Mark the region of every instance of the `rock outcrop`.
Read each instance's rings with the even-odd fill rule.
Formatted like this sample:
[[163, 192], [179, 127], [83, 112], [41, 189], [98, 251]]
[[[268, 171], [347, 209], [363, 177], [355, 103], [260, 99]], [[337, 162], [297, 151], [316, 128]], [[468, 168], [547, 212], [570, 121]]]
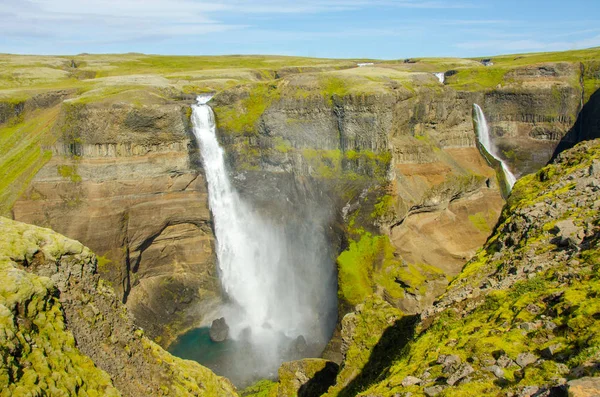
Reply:
[[145, 336], [143, 331], [135, 326], [127, 310], [121, 303], [108, 283], [98, 277], [96, 256], [79, 242], [68, 239], [50, 230], [0, 218], [0, 227], [3, 233], [0, 243], [0, 344], [0, 385], [3, 390], [2, 395], [23, 396], [33, 393], [59, 395], [120, 396], [171, 395], [236, 396], [235, 390], [229, 382], [196, 363], [175, 358]]
[[[373, 316], [383, 311], [376, 308], [378, 298], [369, 298], [360, 309], [344, 318], [342, 333], [356, 336], [348, 345], [337, 381], [326, 395], [396, 396], [401, 395], [563, 395], [594, 395], [600, 366], [598, 354], [600, 329], [598, 288], [600, 259], [600, 194], [598, 166], [600, 159], [600, 140], [582, 143], [558, 156], [556, 162], [518, 181], [504, 209], [499, 223], [485, 245], [450, 284], [447, 291], [410, 326], [398, 329], [398, 322], [408, 323], [407, 317], [397, 312], [393, 325], [384, 325], [378, 334], [358, 332], [359, 328], [372, 323]], [[359, 363], [349, 354], [353, 349], [368, 360]]]

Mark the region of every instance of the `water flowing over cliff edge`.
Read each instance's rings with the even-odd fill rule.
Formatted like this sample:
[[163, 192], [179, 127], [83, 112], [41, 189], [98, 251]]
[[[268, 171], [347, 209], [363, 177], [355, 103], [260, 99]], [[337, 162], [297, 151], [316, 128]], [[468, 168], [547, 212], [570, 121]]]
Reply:
[[[221, 359], [216, 359], [215, 371], [239, 383], [253, 378], [272, 377], [281, 363], [291, 359], [320, 354], [331, 336], [336, 322], [337, 295], [334, 269], [326, 238], [322, 232], [326, 217], [320, 227], [297, 235], [290, 219], [274, 220], [267, 219], [241, 198], [231, 183], [223, 151], [217, 140], [214, 114], [208, 104], [212, 95], [202, 95], [193, 107], [192, 118], [194, 133], [200, 148], [208, 185], [209, 201], [214, 223], [220, 282], [229, 301], [218, 310], [218, 316], [223, 316], [229, 328], [229, 336], [235, 341]], [[212, 349], [219, 348], [209, 343], [198, 348]]]

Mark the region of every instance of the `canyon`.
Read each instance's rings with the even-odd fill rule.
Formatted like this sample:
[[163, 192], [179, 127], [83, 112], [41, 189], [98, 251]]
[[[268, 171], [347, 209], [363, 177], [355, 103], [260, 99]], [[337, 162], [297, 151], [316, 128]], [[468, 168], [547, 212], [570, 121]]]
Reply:
[[[476, 60], [424, 59], [414, 63], [380, 62], [358, 69], [353, 61], [247, 57], [183, 57], [176, 67], [151, 56], [77, 56], [74, 69], [66, 58], [52, 57], [0, 56], [13, 67], [36, 69], [35, 80], [4, 83], [0, 92], [0, 122], [3, 129], [1, 169], [7, 183], [2, 189], [2, 212], [15, 220], [49, 228], [79, 241], [96, 253], [98, 277], [114, 289], [114, 305], [124, 305], [144, 335], [166, 348], [183, 332], [212, 323], [216, 309], [227, 299], [219, 283], [213, 218], [209, 209], [206, 175], [192, 130], [190, 108], [199, 92], [212, 92], [218, 139], [224, 150], [234, 188], [265, 218], [301, 231], [318, 230], [330, 250], [323, 254], [337, 270], [338, 325], [322, 357], [346, 367], [338, 375], [338, 384], [350, 385], [348, 358], [358, 334], [348, 331], [354, 319], [372, 315], [375, 306], [385, 318], [375, 320], [379, 325], [427, 311], [490, 236], [501, 216], [505, 203], [496, 170], [478, 153], [472, 104], [480, 104], [501, 157], [517, 178], [539, 170], [567, 144], [597, 137], [597, 89], [600, 85], [600, 68], [596, 49], [564, 53], [498, 57], [492, 70]], [[133, 69], [120, 69], [123, 61], [134, 63]], [[78, 347], [96, 361], [89, 348]], [[445, 72], [443, 83], [434, 73]], [[44, 68], [61, 72], [49, 75]], [[114, 376], [110, 366], [102, 369]]]

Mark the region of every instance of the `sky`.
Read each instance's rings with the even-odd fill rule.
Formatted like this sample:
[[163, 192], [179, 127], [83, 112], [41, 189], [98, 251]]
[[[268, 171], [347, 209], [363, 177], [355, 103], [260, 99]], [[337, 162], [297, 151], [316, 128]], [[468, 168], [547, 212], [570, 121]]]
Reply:
[[209, 2], [202, 0], [0, 0], [0, 53], [68, 55], [82, 53], [115, 53], [134, 52], [176, 55], [267, 54], [338, 58], [401, 59], [411, 57], [446, 56], [472, 57], [514, 53], [567, 50], [600, 46], [600, 0], [319, 0], [225, 0]]

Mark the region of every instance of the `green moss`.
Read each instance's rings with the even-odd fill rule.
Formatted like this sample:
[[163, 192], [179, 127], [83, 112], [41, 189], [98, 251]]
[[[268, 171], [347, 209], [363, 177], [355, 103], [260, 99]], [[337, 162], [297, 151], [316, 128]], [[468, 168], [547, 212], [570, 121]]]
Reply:
[[33, 177], [52, 156], [50, 151], [43, 150], [43, 146], [53, 143], [55, 138], [52, 133], [52, 128], [58, 116], [58, 108], [37, 112], [22, 122], [11, 126], [0, 126], [0, 215], [8, 213], [14, 202], [24, 191]]
[[97, 260], [98, 271], [101, 273], [106, 272], [108, 267], [112, 265], [112, 260], [109, 259], [104, 256], [100, 256], [98, 255], [96, 256]]
[[339, 77], [332, 75], [326, 74], [321, 76], [319, 82], [321, 90], [321, 95], [326, 98], [327, 102], [331, 107], [333, 105], [333, 101], [335, 97], [343, 97], [348, 94], [349, 88], [347, 82], [343, 79]]
[[280, 153], [286, 153], [290, 152], [293, 148], [291, 145], [291, 143], [287, 140], [281, 137], [275, 137], [273, 141], [274, 147], [275, 150]]
[[301, 153], [310, 168], [310, 172], [315, 176], [323, 178], [332, 178], [342, 176], [342, 154], [340, 150], [329, 150], [307, 149], [303, 149]]
[[214, 110], [217, 117], [217, 124], [219, 128], [228, 133], [252, 135], [256, 133], [256, 129], [257, 123], [264, 112], [268, 109], [272, 102], [277, 100], [280, 94], [277, 86], [271, 83], [257, 83], [248, 87], [248, 96], [238, 104], [221, 107], [215, 107]]
[[374, 264], [380, 260], [382, 244], [385, 244], [383, 236], [377, 236], [373, 237], [370, 233], [366, 233], [361, 236], [360, 241], [350, 241], [348, 249], [341, 253], [337, 258], [339, 287], [338, 292], [340, 298], [352, 305], [355, 305], [361, 302], [372, 293], [373, 286], [372, 275]]
[[486, 213], [480, 212], [470, 215], [469, 214], [468, 218], [475, 228], [484, 233], [489, 233], [491, 232], [491, 228], [488, 222], [486, 215]]
[[371, 214], [371, 217], [376, 219], [381, 218], [389, 214], [393, 210], [394, 202], [394, 198], [389, 195], [385, 195], [380, 197], [378, 201], [374, 206], [374, 210]]
[[58, 165], [57, 167], [57, 171], [59, 175], [63, 178], [68, 179], [72, 182], [75, 183], [81, 182], [82, 179], [80, 175], [77, 174], [77, 166], [76, 164], [74, 165]]
[[242, 390], [239, 394], [243, 397], [277, 397], [278, 383], [268, 380], [262, 380]]
[[[0, 350], [4, 359], [0, 361], [0, 387], [3, 391], [0, 395], [22, 396], [51, 394], [56, 395], [94, 395], [119, 396], [120, 394], [113, 386], [109, 375], [96, 367], [89, 357], [85, 356], [77, 349], [73, 335], [67, 330], [60, 303], [56, 297], [56, 290], [51, 280], [19, 269], [15, 261], [24, 259], [40, 250], [46, 258], [58, 257], [62, 253], [71, 253], [82, 252], [83, 248], [79, 243], [55, 235], [47, 230], [13, 222], [0, 218], [4, 237], [0, 242], [0, 326]], [[5, 353], [19, 351], [18, 355]], [[40, 248], [38, 244], [43, 241], [44, 245]]]
[[495, 88], [504, 82], [504, 77], [508, 71], [507, 68], [494, 66], [488, 67], [481, 66], [476, 68], [459, 70], [458, 73], [448, 78], [445, 84], [457, 90], [466, 91], [473, 91], [490, 90]]

